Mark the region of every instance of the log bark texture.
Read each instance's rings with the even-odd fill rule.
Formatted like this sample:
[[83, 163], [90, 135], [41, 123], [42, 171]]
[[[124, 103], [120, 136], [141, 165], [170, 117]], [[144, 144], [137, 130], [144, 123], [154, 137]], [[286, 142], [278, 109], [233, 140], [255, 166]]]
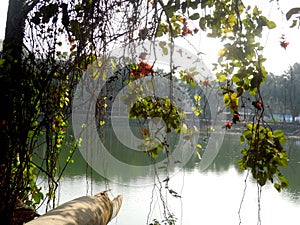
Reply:
[[105, 191], [94, 196], [83, 196], [65, 203], [52, 210], [36, 219], [29, 222], [24, 225], [105, 225], [118, 214], [120, 208], [122, 203], [122, 196], [120, 195], [111, 201], [107, 195]]

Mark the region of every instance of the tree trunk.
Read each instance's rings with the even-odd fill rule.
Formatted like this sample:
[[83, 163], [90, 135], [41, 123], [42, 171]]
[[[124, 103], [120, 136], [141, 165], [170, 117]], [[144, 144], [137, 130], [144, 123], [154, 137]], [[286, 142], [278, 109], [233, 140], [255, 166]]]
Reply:
[[13, 159], [15, 161], [16, 153], [13, 146], [17, 146], [17, 140], [13, 138], [11, 130], [15, 130], [16, 124], [13, 123], [15, 110], [14, 105], [14, 100], [18, 95], [20, 83], [22, 75], [22, 65], [21, 61], [22, 57], [22, 51], [24, 32], [25, 18], [23, 12], [24, 1], [20, 0], [10, 0], [8, 8], [5, 36], [3, 47], [3, 58], [5, 61], [4, 67], [1, 68], [0, 87], [0, 103], [1, 107], [0, 118], [0, 144], [1, 148], [0, 171], [0, 179], [1, 183], [0, 190], [1, 194], [0, 203], [0, 224], [10, 224], [13, 210], [17, 195], [19, 190], [16, 190], [15, 186], [12, 182], [12, 172], [11, 168]]
[[21, 105], [24, 98], [25, 100], [28, 94], [24, 92], [25, 88], [23, 83], [27, 80], [23, 66], [23, 41], [25, 33], [25, 20], [28, 12], [37, 2], [36, 0], [32, 1], [30, 7], [26, 5], [24, 0], [9, 0], [6, 25], [5, 36], [3, 44], [3, 49], [1, 58], [5, 60], [3, 65], [0, 69], [0, 103], [1, 107], [0, 116], [0, 144], [1, 148], [0, 167], [0, 182], [1, 180], [0, 191], [1, 195], [0, 200], [0, 224], [11, 224], [12, 215], [18, 195], [23, 192], [23, 176], [24, 168], [19, 167], [17, 171], [13, 171], [12, 167], [18, 156], [21, 163], [24, 163], [23, 158], [28, 156], [27, 152], [26, 139], [28, 135], [22, 131], [27, 131], [29, 119], [24, 116], [27, 112], [25, 107]]
[[8, 54], [10, 55], [19, 63], [21, 62], [22, 48], [23, 44], [25, 21], [26, 15], [24, 15], [25, 6], [24, 5], [24, 1], [20, 0], [9, 0], [8, 10], [7, 15], [6, 28], [5, 33], [5, 37], [3, 45], [3, 50], [4, 54]]
[[94, 196], [88, 196], [80, 197], [71, 201], [65, 203], [52, 210], [36, 219], [29, 222], [24, 225], [27, 225], [84, 225], [105, 225], [118, 214], [120, 208], [122, 203], [122, 196], [120, 195], [111, 201], [107, 195], [105, 191], [99, 194]]

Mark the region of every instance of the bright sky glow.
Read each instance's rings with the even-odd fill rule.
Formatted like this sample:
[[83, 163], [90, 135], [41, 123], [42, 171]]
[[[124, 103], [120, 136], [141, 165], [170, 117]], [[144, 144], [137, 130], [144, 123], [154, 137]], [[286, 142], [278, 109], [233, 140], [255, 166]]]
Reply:
[[1, 2], [0, 13], [0, 18], [3, 18], [0, 21], [0, 39], [3, 40], [5, 35], [6, 18], [7, 16], [8, 0], [4, 0]]
[[[290, 29], [289, 27], [295, 17], [290, 19], [290, 21], [286, 21], [285, 14], [288, 10], [294, 7], [300, 7], [300, 3], [299, 0], [287, 0], [289, 1], [280, 0], [278, 5], [276, 0], [271, 3], [267, 0], [243, 0], [245, 4], [258, 5], [259, 9], [263, 11], [264, 15], [275, 22], [278, 26], [276, 28], [265, 33], [263, 35], [261, 42], [265, 48], [263, 53], [267, 60], [265, 64], [267, 71], [274, 73], [276, 75], [280, 75], [296, 62], [300, 62], [299, 49], [300, 51], [300, 28], [295, 27]], [[199, 32], [196, 37], [191, 38], [191, 41], [198, 50], [206, 54], [202, 56], [207, 66], [211, 68], [211, 64], [217, 62], [218, 52], [221, 47], [222, 49], [222, 43], [213, 39], [211, 40], [205, 37], [205, 34]], [[2, 0], [0, 10], [0, 15], [2, 19], [0, 21], [0, 39], [4, 39], [5, 33], [5, 28], [6, 20], [4, 19], [7, 15], [8, 0]], [[286, 40], [290, 43], [286, 50], [279, 46], [279, 41], [282, 34], [285, 34]], [[185, 46], [187, 45], [182, 41]]]

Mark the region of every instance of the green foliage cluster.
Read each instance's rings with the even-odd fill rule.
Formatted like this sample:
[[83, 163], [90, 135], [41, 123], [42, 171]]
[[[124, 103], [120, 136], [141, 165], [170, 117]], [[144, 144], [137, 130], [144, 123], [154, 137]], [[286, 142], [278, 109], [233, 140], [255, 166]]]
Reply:
[[244, 170], [250, 168], [253, 176], [257, 181], [259, 185], [264, 186], [269, 179], [273, 183], [275, 188], [279, 191], [288, 186], [288, 182], [284, 175], [280, 172], [279, 167], [286, 166], [288, 165], [288, 157], [282, 146], [286, 141], [284, 134], [282, 130], [277, 130], [273, 132], [269, 128], [258, 125], [260, 124], [255, 124], [247, 123], [247, 129], [242, 132], [243, 135], [240, 138], [241, 143], [247, 141], [248, 147], [243, 149], [242, 152], [243, 157], [238, 163], [241, 169]]
[[[40, 187], [36, 184], [37, 174], [36, 166], [34, 165], [26, 165], [26, 167], [24, 173], [23, 184], [24, 190], [20, 195], [19, 200], [27, 205], [36, 208], [40, 204], [44, 197], [44, 196]], [[12, 173], [12, 180], [18, 173], [18, 167], [21, 167], [20, 162], [17, 157], [15, 164], [13, 164]]]
[[[138, 98], [138, 99], [130, 110], [129, 118], [133, 119], [140, 118], [147, 120], [148, 119], [156, 119], [160, 118], [164, 121], [166, 133], [170, 133], [173, 130], [178, 133], [182, 130], [184, 114], [180, 112], [178, 108], [175, 103], [171, 102], [170, 98], [157, 98], [149, 96], [144, 98]], [[152, 137], [148, 135], [148, 131], [145, 130], [146, 132], [144, 136], [145, 141], [141, 147], [143, 149], [154, 158], [158, 158], [158, 152], [163, 150], [165, 148], [166, 151], [168, 151], [168, 143], [162, 140], [155, 138], [156, 134]]]
[[[248, 141], [248, 148], [242, 151], [243, 158], [240, 164], [242, 169], [251, 169], [253, 176], [262, 187], [268, 179], [272, 182], [275, 174], [279, 178], [280, 182], [274, 184], [277, 190], [287, 187], [287, 182], [279, 170], [279, 166], [287, 166], [287, 157], [282, 149], [283, 137], [280, 139], [278, 135], [283, 135], [283, 131], [272, 131], [264, 121], [265, 109], [261, 92], [261, 84], [266, 81], [268, 73], [263, 65], [266, 59], [262, 55], [263, 47], [259, 41], [265, 28], [272, 29], [276, 27], [275, 23], [267, 19], [257, 7], [245, 6], [242, 1], [234, 1], [226, 0], [224, 1], [188, 1], [184, 2], [176, 1], [169, 1], [163, 8], [166, 12], [166, 23], [161, 26], [165, 29], [159, 29], [159, 36], [165, 33], [167, 33], [173, 37], [177, 37], [183, 34], [185, 24], [183, 24], [181, 33], [179, 33], [178, 25], [183, 18], [188, 18], [194, 21], [199, 21], [199, 26], [202, 30], [207, 32], [209, 37], [220, 38], [224, 43], [224, 48], [219, 51], [219, 57], [218, 61], [215, 65], [216, 76], [223, 94], [225, 106], [230, 109], [232, 116], [232, 122], [235, 123], [239, 121], [241, 107], [245, 107], [245, 104], [239, 104], [239, 99], [249, 95], [254, 97], [252, 104], [254, 115], [252, 123], [248, 123], [248, 127], [243, 133]], [[181, 77], [184, 81], [192, 83], [194, 79], [185, 71], [181, 71]], [[182, 11], [183, 16], [177, 16], [178, 9]], [[227, 123], [227, 126], [231, 127], [232, 123]], [[249, 128], [249, 124], [253, 124], [253, 128]], [[200, 7], [203, 11], [197, 11]], [[267, 167], [267, 171], [263, 170]]]
[[138, 98], [134, 105], [133, 106], [130, 110], [129, 117], [133, 119], [138, 118], [145, 118], [143, 119], [161, 117], [166, 124], [166, 132], [170, 132], [172, 128], [176, 131], [180, 131], [181, 124], [181, 120], [184, 118], [184, 114], [179, 112], [179, 109], [173, 104], [169, 98], [160, 98], [162, 99], [155, 98], [151, 96], [148, 96], [144, 98]]
[[[153, 72], [146, 74], [142, 74], [148, 71], [140, 70], [141, 75], [139, 75], [132, 79], [125, 79], [125, 83], [129, 88], [120, 99], [127, 107], [129, 119], [138, 120], [142, 125], [144, 120], [145, 121], [149, 119], [158, 125], [160, 120], [162, 120], [161, 128], [159, 128], [152, 134], [148, 128], [142, 128], [141, 131], [144, 141], [140, 147], [143, 150], [149, 154], [154, 158], [158, 158], [158, 152], [165, 150], [168, 154], [169, 149], [169, 145], [166, 141], [166, 134], [173, 132], [185, 134], [186, 140], [190, 140], [195, 132], [184, 123], [185, 115], [182, 109], [177, 106], [172, 96], [159, 97], [155, 96], [149, 96], [146, 94], [149, 90], [154, 93], [159, 92], [159, 87], [154, 87], [151, 78], [145, 81], [138, 82], [137, 78], [143, 76], [156, 76], [158, 77], [164, 75], [159, 72]], [[199, 103], [195, 109], [195, 113], [201, 114], [201, 107]], [[195, 99], [199, 102], [201, 96], [197, 96]], [[115, 82], [117, 84], [119, 83], [118, 79], [124, 79], [119, 77]], [[131, 65], [131, 69], [136, 67]], [[158, 137], [162, 135], [164, 137]], [[116, 92], [118, 93], [117, 88]]]

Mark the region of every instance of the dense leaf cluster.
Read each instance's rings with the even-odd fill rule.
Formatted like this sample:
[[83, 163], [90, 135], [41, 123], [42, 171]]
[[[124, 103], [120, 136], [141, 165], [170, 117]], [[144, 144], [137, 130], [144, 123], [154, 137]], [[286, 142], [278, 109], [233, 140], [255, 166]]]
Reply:
[[282, 146], [286, 141], [284, 134], [282, 130], [277, 130], [273, 132], [267, 127], [260, 126], [256, 124], [247, 123], [247, 129], [243, 131], [240, 139], [242, 144], [246, 140], [249, 148], [244, 148], [242, 151], [243, 158], [238, 163], [241, 169], [245, 170], [250, 167], [254, 179], [262, 186], [266, 184], [267, 180], [269, 180], [273, 183], [275, 188], [279, 191], [288, 186], [288, 182], [284, 175], [280, 172], [279, 167], [284, 167], [288, 165], [288, 157]]

